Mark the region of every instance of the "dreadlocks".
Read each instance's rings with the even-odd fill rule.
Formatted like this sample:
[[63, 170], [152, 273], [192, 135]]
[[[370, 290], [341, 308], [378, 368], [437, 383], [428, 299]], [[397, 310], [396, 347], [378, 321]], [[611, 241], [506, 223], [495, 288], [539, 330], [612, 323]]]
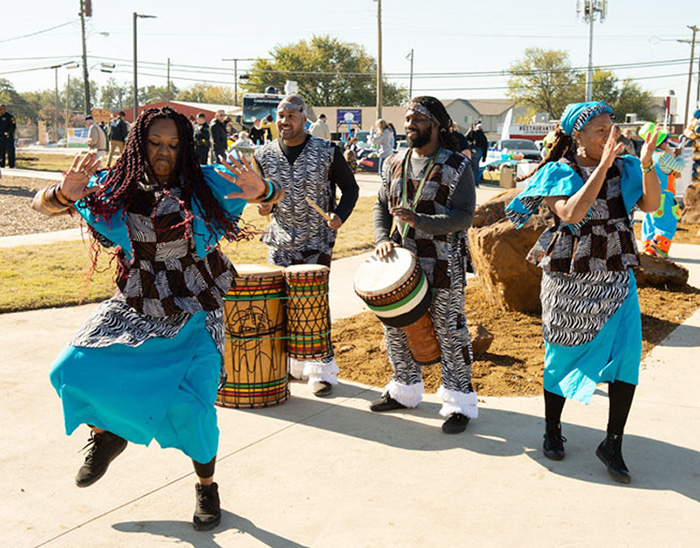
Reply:
[[426, 108], [434, 118], [438, 125], [438, 132], [439, 142], [442, 147], [459, 152], [459, 147], [457, 141], [452, 134], [453, 123], [443, 104], [437, 98], [430, 96], [419, 96], [410, 100], [410, 103], [416, 103]]
[[182, 198], [189, 215], [192, 210], [191, 202], [193, 198], [197, 200], [205, 216], [204, 220], [208, 227], [214, 226], [223, 230], [226, 238], [230, 240], [237, 240], [244, 237], [237, 228], [237, 219], [230, 218], [215, 199], [205, 180], [195, 155], [192, 126], [186, 117], [168, 106], [160, 109], [153, 108], [143, 111], [134, 124], [125, 144], [125, 150], [105, 179], [103, 189], [86, 198], [88, 207], [97, 218], [107, 218], [116, 213], [127, 209], [138, 187], [138, 183], [143, 180], [145, 172], [152, 171], [146, 152], [146, 144], [149, 128], [154, 121], [160, 119], [173, 120], [177, 127], [179, 142], [177, 161], [177, 173], [182, 176]]
[[552, 162], [556, 162], [563, 158], [567, 159], [575, 171], [581, 176], [580, 170], [575, 160], [575, 142], [572, 136], [566, 134], [559, 124], [555, 130], [551, 148], [546, 156], [539, 164], [536, 169], [529, 174], [523, 177], [517, 178], [516, 181], [522, 181], [531, 177], [548, 163]]

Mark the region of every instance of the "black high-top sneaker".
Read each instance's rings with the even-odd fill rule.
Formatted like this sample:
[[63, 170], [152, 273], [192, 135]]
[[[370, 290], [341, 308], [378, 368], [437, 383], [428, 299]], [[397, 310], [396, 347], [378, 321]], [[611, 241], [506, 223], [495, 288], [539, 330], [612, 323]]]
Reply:
[[608, 434], [606, 438], [601, 443], [596, 450], [596, 454], [601, 461], [606, 465], [608, 473], [615, 481], [626, 484], [631, 482], [631, 477], [628, 469], [623, 459], [621, 451], [622, 435], [614, 435]]
[[106, 472], [110, 464], [118, 455], [122, 453], [128, 444], [127, 440], [109, 432], [96, 433], [91, 430], [91, 435], [86, 446], [82, 449], [87, 449], [85, 460], [78, 472], [75, 479], [76, 485], [81, 488], [89, 486], [93, 484], [101, 478]]
[[193, 518], [193, 526], [196, 531], [207, 531], [212, 529], [220, 523], [222, 515], [220, 507], [220, 500], [218, 492], [218, 483], [213, 483], [207, 486], [198, 483], [195, 485], [196, 491], [196, 506]]
[[568, 441], [561, 433], [561, 426], [559, 423], [555, 429], [547, 427], [544, 435], [543, 452], [546, 457], [552, 460], [562, 461], [565, 456], [564, 442]]

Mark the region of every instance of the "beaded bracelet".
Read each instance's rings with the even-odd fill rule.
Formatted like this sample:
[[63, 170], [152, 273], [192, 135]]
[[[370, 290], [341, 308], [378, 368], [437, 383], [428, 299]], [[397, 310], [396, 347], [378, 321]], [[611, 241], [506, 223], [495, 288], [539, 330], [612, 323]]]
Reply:
[[642, 173], [647, 173], [651, 172], [654, 168], [655, 165], [653, 161], [648, 165], [650, 166], [643, 166], [642, 164], [641, 169]]
[[74, 205], [75, 201], [69, 199], [63, 195], [62, 190], [61, 192], [60, 184], [53, 186], [53, 192], [56, 199], [60, 204], [66, 207], [70, 207]]

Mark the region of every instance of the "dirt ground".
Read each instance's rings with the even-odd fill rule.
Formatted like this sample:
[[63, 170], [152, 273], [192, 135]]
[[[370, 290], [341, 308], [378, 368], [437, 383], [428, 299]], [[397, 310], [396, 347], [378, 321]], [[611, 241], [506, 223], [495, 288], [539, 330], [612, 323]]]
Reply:
[[[468, 282], [465, 310], [468, 324], [481, 324], [494, 335], [494, 340], [487, 353], [474, 356], [473, 381], [477, 394], [485, 396], [512, 396], [541, 394], [544, 350], [541, 334], [541, 321], [539, 315], [531, 315], [515, 312], [503, 312], [492, 304], [479, 280], [473, 279]], [[371, 312], [334, 322], [332, 336], [341, 378], [374, 386], [385, 386], [391, 375], [391, 369], [384, 350], [381, 324]], [[642, 313], [643, 347], [644, 355], [669, 334], [700, 306], [700, 290], [687, 286], [682, 289], [639, 288], [639, 296]], [[435, 393], [440, 383], [439, 364], [424, 367], [423, 376], [426, 391]]]

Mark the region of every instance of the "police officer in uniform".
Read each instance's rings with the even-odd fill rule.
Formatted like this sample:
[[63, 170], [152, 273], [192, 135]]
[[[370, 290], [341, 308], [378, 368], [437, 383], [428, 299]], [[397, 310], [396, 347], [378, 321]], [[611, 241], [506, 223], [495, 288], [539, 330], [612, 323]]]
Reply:
[[[206, 117], [204, 113], [198, 113], [194, 127], [194, 138], [195, 154], [198, 160], [199, 164], [209, 164], [208, 159], [210, 147], [210, 132], [208, 123], [206, 121]], [[218, 159], [214, 162], [218, 164]]]
[[15, 168], [15, 150], [14, 137], [16, 128], [16, 124], [14, 116], [6, 110], [6, 104], [0, 104], [0, 167], [6, 167], [5, 159], [7, 154], [8, 163], [7, 164], [9, 168]]

